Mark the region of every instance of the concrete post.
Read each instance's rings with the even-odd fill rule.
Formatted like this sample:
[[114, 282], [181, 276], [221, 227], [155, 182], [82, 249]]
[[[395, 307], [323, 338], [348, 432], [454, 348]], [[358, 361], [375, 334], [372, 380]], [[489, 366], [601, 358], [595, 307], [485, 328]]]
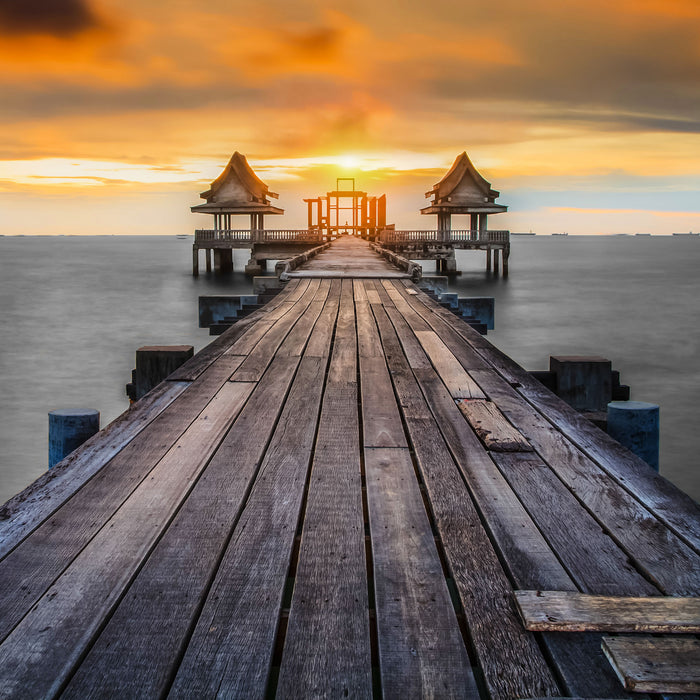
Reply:
[[591, 412], [604, 412], [612, 398], [612, 378], [611, 361], [605, 358], [597, 356], [550, 356], [550, 371], [556, 374], [557, 380], [557, 395], [576, 410]]
[[74, 409], [58, 409], [49, 412], [49, 452], [48, 457], [50, 469], [92, 436], [99, 431], [99, 424], [100, 414], [96, 409], [76, 408]]
[[494, 274], [497, 275], [499, 274], [499, 255], [500, 251], [499, 248], [494, 248], [493, 253], [494, 251]]
[[195, 243], [193, 246], [193, 269], [192, 273], [195, 277], [199, 275], [198, 258], [199, 260], [198, 252], [198, 248]]
[[659, 472], [659, 406], [655, 404], [636, 401], [613, 401], [608, 404], [607, 423], [607, 430], [608, 434], [650, 465], [655, 471]]
[[490, 272], [492, 268], [492, 252], [490, 247], [489, 246], [486, 250], [486, 269], [489, 273]]
[[207, 272], [211, 272], [212, 266], [212, 248], [207, 248], [209, 249], [205, 249], [205, 253], [206, 269]]

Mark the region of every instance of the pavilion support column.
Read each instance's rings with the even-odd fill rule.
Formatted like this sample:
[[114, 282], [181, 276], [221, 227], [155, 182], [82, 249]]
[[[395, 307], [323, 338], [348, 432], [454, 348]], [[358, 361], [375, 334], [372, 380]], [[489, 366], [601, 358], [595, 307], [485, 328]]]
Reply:
[[475, 213], [470, 214], [470, 239], [474, 240], [478, 238], [479, 221], [479, 216]]
[[207, 248], [206, 250], [205, 248], [205, 254], [206, 270], [207, 272], [211, 272], [212, 268], [212, 250], [211, 248]]
[[192, 273], [195, 277], [199, 275], [199, 259], [198, 252], [199, 250], [196, 244], [193, 247], [193, 269]]
[[487, 214], [479, 214], [479, 239], [485, 239], [487, 230]]
[[454, 275], [457, 273], [455, 252], [452, 249], [448, 258], [442, 260], [442, 273], [448, 275]]
[[509, 244], [502, 250], [503, 262], [503, 278], [508, 277], [508, 264], [510, 249]]
[[486, 252], [486, 268], [487, 272], [490, 272], [492, 268], [492, 252], [490, 247], [487, 247]]
[[494, 274], [497, 275], [499, 274], [499, 253], [502, 251], [498, 248], [494, 248]]

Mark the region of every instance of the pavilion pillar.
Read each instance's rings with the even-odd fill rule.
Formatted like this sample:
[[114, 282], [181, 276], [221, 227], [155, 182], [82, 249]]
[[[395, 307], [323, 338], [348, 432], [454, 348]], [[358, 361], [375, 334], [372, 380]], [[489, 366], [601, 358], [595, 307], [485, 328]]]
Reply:
[[478, 237], [479, 222], [479, 218], [477, 213], [472, 213], [470, 216], [470, 240], [476, 240]]
[[212, 266], [212, 249], [210, 248], [206, 248], [205, 251], [206, 272], [211, 272]]
[[490, 247], [487, 247], [486, 252], [486, 269], [489, 273], [490, 272], [492, 268], [492, 252]]
[[479, 214], [479, 239], [485, 239], [487, 230], [487, 214]]
[[193, 268], [192, 272], [193, 276], [199, 276], [199, 269], [198, 264], [199, 260], [198, 251], [199, 250], [196, 244], [193, 247]]
[[494, 248], [494, 274], [497, 275], [499, 274], [499, 253], [501, 252], [499, 248]]
[[508, 263], [510, 250], [509, 245], [502, 250], [503, 264], [503, 278], [508, 277]]
[[312, 200], [307, 200], [307, 228], [311, 231], [313, 224], [313, 204]]

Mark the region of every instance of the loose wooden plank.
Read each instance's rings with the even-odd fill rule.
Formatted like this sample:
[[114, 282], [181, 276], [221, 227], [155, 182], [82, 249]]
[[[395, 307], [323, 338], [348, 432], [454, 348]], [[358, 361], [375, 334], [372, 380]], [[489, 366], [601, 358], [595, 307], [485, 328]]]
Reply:
[[407, 448], [367, 448], [364, 453], [373, 562], [381, 681], [383, 696], [389, 698], [414, 697], [475, 698], [479, 696], [453, 608], [409, 453]]
[[[522, 588], [549, 588], [577, 590], [574, 584], [524, 508], [461, 415], [454, 402], [432, 367], [428, 369], [414, 369], [414, 375], [456, 462], [462, 471], [480, 512], [487, 523], [494, 542], [516, 585]], [[592, 697], [610, 697], [619, 692], [619, 684], [600, 648], [600, 636], [589, 634], [544, 634], [544, 641], [557, 666], [567, 692]], [[399, 392], [403, 413], [417, 421], [425, 418], [425, 411], [413, 384]], [[374, 308], [387, 358], [403, 357], [392, 330], [385, 322], [379, 310]], [[389, 310], [404, 349], [412, 334], [405, 321], [397, 324], [393, 313]], [[402, 381], [403, 373], [389, 360], [395, 385]]]
[[238, 357], [230, 356], [221, 358], [194, 381], [185, 391], [90, 480], [66, 503], [0, 562], [0, 639], [4, 638], [16, 624], [119, 508], [132, 492], [145, 478], [205, 407], [242, 360]]
[[[300, 366], [242, 515], [234, 531], [188, 645], [170, 692], [171, 697], [187, 697], [217, 695], [244, 697], [264, 697], [271, 661], [282, 597], [303, 496], [319, 412], [328, 358], [305, 356]], [[330, 334], [333, 329], [317, 327], [319, 333]]]
[[603, 641], [603, 650], [625, 687], [636, 692], [667, 693], [691, 693], [700, 692], [700, 641], [696, 639], [650, 637], [652, 638], [605, 637]]
[[[311, 475], [294, 588], [276, 696], [280, 698], [343, 697], [371, 698], [372, 685], [364, 527], [363, 519], [357, 398], [357, 359], [354, 351], [355, 335], [351, 309], [346, 301], [342, 307], [326, 384]], [[364, 288], [355, 280], [354, 294], [356, 301]]]
[[0, 646], [0, 688], [13, 694], [20, 688], [26, 697], [49, 697], [60, 689], [89, 643], [118, 601], [126, 587], [169, 522], [252, 391], [253, 385], [226, 383], [198, 417], [109, 521], [95, 536]]
[[643, 577], [630, 561], [627, 555], [600, 526], [538, 455], [531, 453], [493, 455], [495, 462], [554, 550], [574, 581], [582, 591], [601, 595], [650, 596], [659, 595], [659, 590]]
[[496, 452], [530, 452], [534, 450], [529, 442], [511, 425], [493, 402], [484, 400], [462, 399], [456, 402], [460, 410], [488, 450]]
[[415, 331], [416, 336], [443, 381], [454, 399], [470, 398], [475, 399], [485, 399], [486, 397], [478, 385], [466, 371], [434, 331]]
[[0, 509], [0, 558], [4, 557], [64, 503], [164, 410], [189, 386], [189, 382], [166, 381], [158, 385], [138, 402], [132, 405], [117, 418], [56, 465], [41, 476], [25, 489], [8, 501]]
[[497, 374], [474, 371], [483, 387], [515, 426], [529, 441], [558, 477], [605, 530], [626, 553], [640, 570], [666, 594], [692, 596], [700, 594], [700, 557], [595, 463], [569, 441]]
[[[479, 517], [469, 492], [424, 399], [406, 361], [394, 349], [395, 341], [388, 326], [388, 319], [375, 309], [390, 363], [392, 377], [402, 408], [411, 441], [426, 488], [435, 521], [465, 614], [469, 631], [490, 696], [495, 699], [561, 692], [533, 636], [523, 631], [512, 599], [511, 586]], [[506, 674], [502, 673], [505, 667], [512, 670]]]
[[662, 597], [636, 597], [602, 596], [566, 591], [515, 591], [519, 611], [527, 629], [538, 631], [565, 631], [572, 632], [589, 631], [612, 632], [676, 633], [695, 634], [700, 633], [700, 598]]
[[193, 381], [239, 338], [253, 326], [263, 317], [271, 312], [285, 301], [291, 299], [308, 285], [308, 280], [295, 280], [288, 283], [285, 288], [272, 300], [262, 308], [237, 322], [196, 354], [168, 377], [169, 380], [178, 381]]

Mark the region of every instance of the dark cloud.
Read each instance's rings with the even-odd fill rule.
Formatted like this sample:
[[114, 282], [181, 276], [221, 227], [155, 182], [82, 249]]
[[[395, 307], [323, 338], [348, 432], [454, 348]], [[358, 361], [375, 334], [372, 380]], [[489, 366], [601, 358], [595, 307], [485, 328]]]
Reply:
[[100, 26], [100, 22], [85, 0], [0, 0], [0, 32], [7, 34], [41, 34], [62, 37], [69, 37], [83, 31]]

